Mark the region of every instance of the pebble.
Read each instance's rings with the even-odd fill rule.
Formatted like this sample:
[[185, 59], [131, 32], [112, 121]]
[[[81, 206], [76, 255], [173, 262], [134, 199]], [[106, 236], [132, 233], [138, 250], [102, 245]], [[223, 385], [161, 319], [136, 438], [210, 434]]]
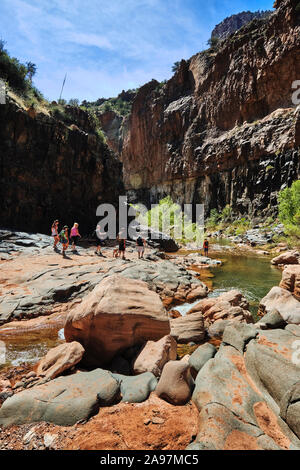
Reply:
[[152, 423], [155, 424], [164, 424], [165, 422], [166, 421], [162, 418], [157, 417], [153, 417], [152, 419]]
[[46, 433], [44, 436], [44, 444], [47, 449], [53, 449], [56, 447], [54, 446], [56, 439], [57, 441], [58, 436], [57, 434]]
[[36, 437], [36, 434], [34, 430], [35, 430], [35, 426], [34, 428], [30, 429], [27, 433], [23, 438], [24, 445], [25, 444], [29, 444], [32, 440], [32, 439]]

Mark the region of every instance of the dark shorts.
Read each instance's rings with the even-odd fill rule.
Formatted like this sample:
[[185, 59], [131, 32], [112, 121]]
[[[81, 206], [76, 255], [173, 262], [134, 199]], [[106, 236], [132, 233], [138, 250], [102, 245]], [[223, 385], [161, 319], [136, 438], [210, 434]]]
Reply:
[[80, 237], [78, 236], [73, 236], [72, 235], [71, 240], [73, 244], [74, 242], [75, 246], [78, 241]]
[[60, 241], [60, 243], [64, 245], [68, 243], [68, 240], [63, 238], [61, 238]]
[[123, 242], [119, 242], [119, 251], [123, 252], [124, 250], [125, 252], [125, 243]]

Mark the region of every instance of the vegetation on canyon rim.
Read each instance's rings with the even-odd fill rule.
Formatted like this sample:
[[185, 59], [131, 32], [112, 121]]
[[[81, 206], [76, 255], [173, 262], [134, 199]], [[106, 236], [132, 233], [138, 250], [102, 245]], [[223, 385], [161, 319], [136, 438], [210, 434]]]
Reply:
[[[35, 110], [51, 116], [69, 126], [77, 124], [76, 119], [70, 108], [79, 106], [79, 101], [76, 99], [69, 100], [68, 105], [66, 101], [61, 99], [56, 102], [50, 103], [36, 87], [32, 83], [32, 79], [35, 74], [37, 69], [36, 65], [31, 62], [24, 64], [20, 63], [18, 59], [11, 57], [5, 47], [5, 41], [0, 40], [0, 77], [5, 81], [8, 94], [14, 98], [22, 107], [30, 107]], [[105, 143], [105, 137], [97, 119], [94, 108], [88, 109], [83, 107], [82, 109], [87, 112], [87, 117], [89, 126], [101, 142]]]

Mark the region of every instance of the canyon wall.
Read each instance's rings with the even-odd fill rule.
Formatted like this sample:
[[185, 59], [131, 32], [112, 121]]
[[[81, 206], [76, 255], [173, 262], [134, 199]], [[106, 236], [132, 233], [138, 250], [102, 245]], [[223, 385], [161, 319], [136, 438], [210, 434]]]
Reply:
[[216, 38], [223, 40], [238, 30], [243, 26], [249, 23], [253, 20], [257, 18], [266, 18], [272, 14], [272, 11], [268, 10], [269, 11], [255, 11], [257, 12], [244, 11], [240, 13], [232, 15], [226, 18], [220, 23], [216, 25], [211, 34], [211, 39]]
[[25, 231], [35, 231], [49, 233], [51, 223], [57, 218], [63, 224], [71, 226], [76, 220], [82, 233], [91, 233], [95, 228], [97, 206], [102, 203], [117, 203], [119, 193], [123, 193], [121, 163], [112, 151], [96, 135], [91, 133], [84, 113], [79, 110], [74, 118], [78, 125], [67, 126], [62, 122], [47, 115], [37, 114], [30, 108], [27, 112], [11, 100], [0, 106], [0, 226]]
[[120, 158], [123, 163], [123, 180], [130, 199], [150, 204], [169, 194], [178, 202], [205, 203], [207, 213], [213, 208], [221, 209], [227, 204], [231, 204], [236, 214], [248, 214], [253, 217], [267, 216], [276, 212], [277, 192], [300, 177], [299, 157], [300, 131], [300, 115], [292, 101], [292, 83], [300, 78], [300, 9], [298, 0], [279, 1], [277, 11], [267, 19], [256, 19], [242, 28], [216, 47], [197, 54], [187, 61], [183, 60], [174, 76], [165, 84], [154, 80], [140, 88], [134, 101], [131, 114], [122, 124], [118, 132], [114, 131], [113, 144], [115, 150], [119, 148]]

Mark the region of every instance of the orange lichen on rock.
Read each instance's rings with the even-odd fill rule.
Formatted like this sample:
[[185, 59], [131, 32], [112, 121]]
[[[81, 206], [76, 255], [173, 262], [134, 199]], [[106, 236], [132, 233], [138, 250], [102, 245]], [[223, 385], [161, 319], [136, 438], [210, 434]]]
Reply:
[[283, 449], [289, 449], [290, 445], [290, 441], [283, 433], [278, 423], [277, 417], [272, 410], [268, 407], [266, 403], [262, 402], [256, 402], [253, 407], [254, 411], [258, 424], [264, 433], [273, 439], [275, 443], [279, 445]]

